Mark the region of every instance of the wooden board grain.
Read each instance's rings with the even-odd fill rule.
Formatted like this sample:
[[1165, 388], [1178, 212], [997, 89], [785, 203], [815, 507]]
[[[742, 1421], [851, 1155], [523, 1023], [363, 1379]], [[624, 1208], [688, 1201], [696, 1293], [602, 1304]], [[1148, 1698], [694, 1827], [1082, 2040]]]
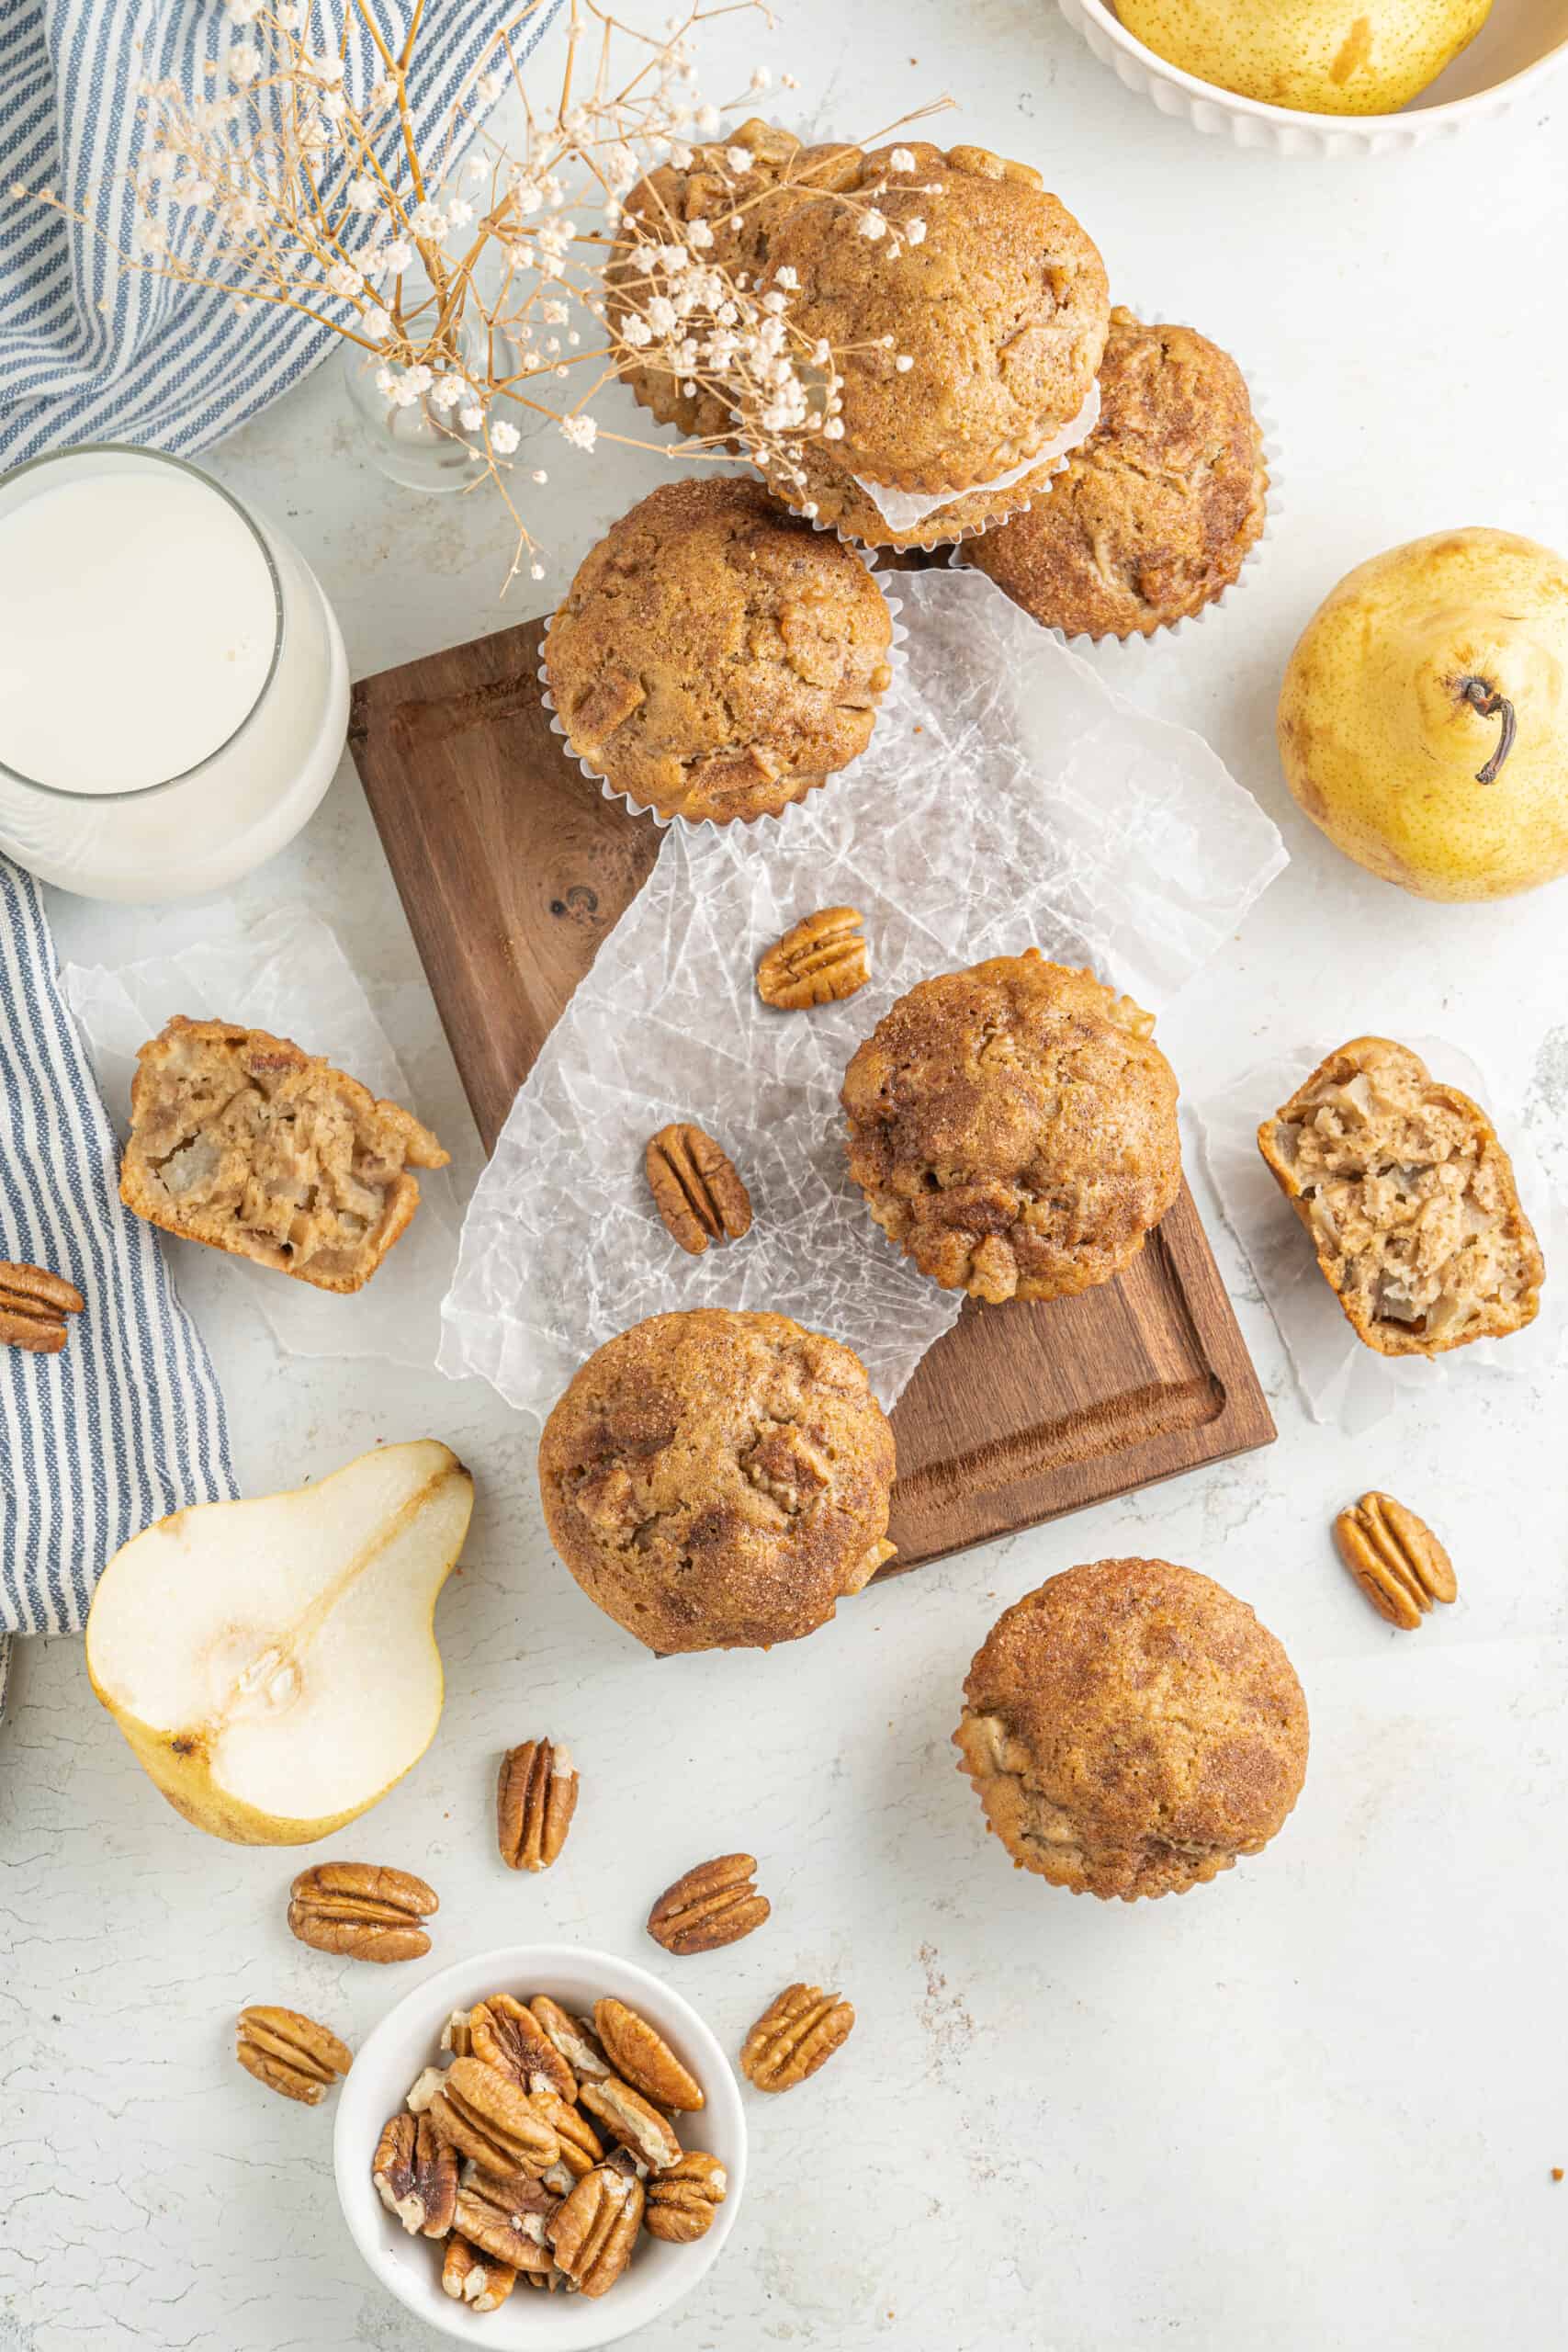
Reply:
[[[355, 686], [349, 740], [484, 1143], [491, 1148], [544, 1038], [659, 854], [660, 830], [587, 784], [549, 728], [536, 677], [541, 624], [529, 623], [375, 676]], [[904, 1569], [1273, 1441], [1275, 1430], [1187, 1187], [1134, 1265], [1112, 1285], [1043, 1306], [967, 1306], [953, 1329], [929, 1351], [893, 1415], [899, 1464], [891, 1532]]]

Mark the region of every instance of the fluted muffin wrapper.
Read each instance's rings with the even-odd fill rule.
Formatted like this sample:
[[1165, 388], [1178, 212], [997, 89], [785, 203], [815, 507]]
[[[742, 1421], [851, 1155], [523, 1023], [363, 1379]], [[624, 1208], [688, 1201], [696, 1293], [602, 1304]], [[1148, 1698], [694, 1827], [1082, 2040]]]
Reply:
[[901, 618], [903, 600], [891, 590], [887, 577], [875, 571], [857, 547], [854, 550], [882, 595], [888, 612], [892, 634], [887, 657], [892, 676], [876, 705], [866, 749], [840, 768], [829, 772], [818, 785], [778, 812], [719, 821], [712, 818], [694, 820], [677, 814], [667, 817], [614, 784], [604, 773], [574, 750], [556, 703], [547, 671], [548, 628], [542, 640], [537, 671], [549, 725], [588, 780], [598, 784], [604, 797], [622, 802], [632, 813], [649, 816], [661, 829], [674, 824], [694, 832], [735, 832], [764, 848], [821, 792], [840, 786], [867, 758], [887, 713], [899, 692], [903, 646], [908, 633]]
[[[853, 473], [851, 478], [871, 500], [893, 532], [908, 535], [928, 520], [940, 518], [941, 508], [963, 498], [1005, 491], [1019, 484], [1048, 464], [1055, 473], [1064, 469], [1072, 452], [1089, 437], [1098, 423], [1101, 404], [1098, 380], [1092, 383], [1077, 415], [1026, 458], [983, 482], [948, 487], [930, 496], [902, 492]], [[964, 529], [958, 537], [973, 536], [976, 531], [992, 527], [999, 516]]]

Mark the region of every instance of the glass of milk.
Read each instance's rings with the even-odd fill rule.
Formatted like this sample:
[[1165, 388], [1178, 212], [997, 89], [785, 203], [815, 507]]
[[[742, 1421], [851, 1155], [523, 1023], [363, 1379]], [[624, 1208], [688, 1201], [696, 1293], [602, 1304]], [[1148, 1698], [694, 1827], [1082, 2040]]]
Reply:
[[333, 776], [346, 738], [349, 684], [341, 632], [316, 581], [290, 542], [195, 468], [161, 453], [102, 444], [39, 459], [0, 478], [0, 849], [49, 883], [96, 899], [164, 900], [222, 888], [279, 850], [312, 815]]

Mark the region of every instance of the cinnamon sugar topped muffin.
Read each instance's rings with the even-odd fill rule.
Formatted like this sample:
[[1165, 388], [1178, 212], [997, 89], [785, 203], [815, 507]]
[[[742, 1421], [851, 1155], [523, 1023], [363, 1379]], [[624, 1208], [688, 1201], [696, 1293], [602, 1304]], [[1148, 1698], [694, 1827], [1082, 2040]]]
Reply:
[[619, 791], [663, 816], [728, 822], [781, 811], [860, 755], [871, 739], [878, 700], [891, 682], [892, 620], [880, 590], [855, 551], [787, 514], [753, 481], [707, 478], [662, 485], [616, 523], [583, 561], [547, 634], [544, 664], [570, 749]]
[[886, 1539], [895, 1441], [859, 1359], [850, 1349], [776, 1314], [707, 1309], [652, 1317], [604, 1344], [580, 1370], [551, 1413], [540, 1442], [539, 1482], [548, 1532], [573, 1577], [595, 1603], [658, 1654], [775, 1644], [805, 1637], [833, 1617], [837, 1598], [858, 1592], [893, 1550]]
[[994, 1302], [1069, 1295], [1114, 1278], [1132, 1260], [1175, 1200], [1180, 1181], [1176, 1078], [1152, 1038], [1153, 1018], [1087, 973], [1048, 962], [1033, 950], [921, 982], [897, 1001], [851, 1060], [840, 1098], [849, 1115], [849, 1167], [883, 1230], [936, 1283]]
[[963, 1720], [953, 1736], [993, 1830], [1020, 1867], [1077, 1893], [1125, 1901], [1184, 1892], [1260, 1850], [1281, 1828], [1303, 1785], [1309, 1738], [1305, 1698], [1282, 1646], [1246, 1605], [1207, 1577], [1163, 1560], [1105, 1560], [1056, 1575], [1002, 1614], [974, 1659], [965, 1683]]
[[965, 557], [1044, 626], [1098, 639], [1146, 635], [1199, 612], [1234, 582], [1265, 525], [1269, 482], [1261, 435], [1240, 370], [1227, 355], [1190, 327], [1144, 324], [1121, 307], [1114, 311], [1100, 379], [1102, 409], [1093, 435], [1070, 456], [1066, 469], [1021, 514], [966, 547]]
[[763, 288], [786, 290], [791, 327], [842, 355], [841, 435], [827, 442], [845, 473], [917, 495], [974, 490], [1032, 457], [1073, 424], [1091, 396], [1108, 331], [1109, 303], [1104, 266], [1090, 239], [1032, 169], [969, 145], [946, 152], [919, 142], [863, 153], [857, 176], [830, 195], [799, 197], [782, 209], [770, 234]]

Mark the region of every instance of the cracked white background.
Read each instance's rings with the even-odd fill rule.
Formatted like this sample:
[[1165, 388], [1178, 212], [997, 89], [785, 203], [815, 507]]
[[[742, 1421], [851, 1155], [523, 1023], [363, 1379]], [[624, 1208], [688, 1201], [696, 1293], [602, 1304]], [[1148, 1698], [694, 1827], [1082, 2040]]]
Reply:
[[[292, 1485], [382, 1438], [439, 1433], [473, 1465], [480, 1494], [469, 1550], [439, 1606], [447, 1713], [426, 1760], [365, 1823], [315, 1850], [421, 1869], [443, 1896], [431, 1959], [400, 1972], [334, 1962], [292, 1943], [282, 1919], [294, 1856], [210, 1842], [164, 1804], [89, 1692], [77, 1644], [23, 1645], [0, 1745], [0, 2347], [10, 2352], [423, 2352], [434, 2343], [362, 2270], [339, 2218], [329, 2169], [331, 2117], [270, 2098], [231, 2060], [231, 2013], [246, 1998], [291, 2002], [357, 2040], [419, 1969], [517, 1934], [581, 1937], [668, 1967], [728, 2045], [790, 1976], [841, 1984], [861, 2013], [851, 2044], [810, 2086], [750, 2108], [752, 2165], [746, 2206], [724, 2257], [691, 2303], [637, 2341], [655, 2352], [1559, 2352], [1568, 2290], [1567, 2160], [1568, 1546], [1562, 1444], [1568, 1376], [1434, 1391], [1361, 1440], [1309, 1422], [1234, 1248], [1214, 1237], [1281, 1430], [1274, 1449], [872, 1589], [810, 1642], [767, 1656], [649, 1661], [576, 1591], [542, 1534], [525, 1423], [481, 1385], [364, 1363], [286, 1360], [223, 1261], [186, 1251], [178, 1277], [219, 1360], [247, 1488]], [[1567, 886], [1496, 909], [1424, 906], [1340, 860], [1288, 803], [1270, 740], [1279, 673], [1306, 614], [1353, 561], [1416, 532], [1482, 520], [1568, 545], [1564, 327], [1542, 302], [1542, 261], [1568, 240], [1568, 83], [1506, 123], [1381, 164], [1292, 166], [1202, 141], [1119, 88], [1041, 0], [792, 0], [772, 61], [801, 74], [807, 129], [856, 128], [949, 86], [966, 102], [950, 132], [1038, 162], [1103, 245], [1113, 279], [1258, 356], [1290, 456], [1290, 514], [1224, 615], [1147, 656], [1098, 658], [1121, 688], [1204, 734], [1286, 833], [1293, 864], [1161, 1024], [1189, 1099], [1199, 1102], [1280, 1044], [1378, 1029], [1453, 1038], [1568, 1183]], [[1313, 1756], [1302, 1804], [1271, 1850], [1184, 1899], [1127, 1908], [1078, 1902], [1008, 1871], [947, 1746], [966, 1662], [998, 1610], [1058, 1567], [1129, 1549], [1190, 1561], [1252, 1601], [1291, 1648], [1312, 1704]], [[316, 379], [214, 456], [214, 471], [277, 513], [321, 574], [361, 673], [495, 626], [505, 534], [479, 499], [421, 504], [355, 459], [330, 379]], [[296, 902], [333, 922], [466, 1187], [479, 1159], [458, 1087], [351, 768], [299, 843], [235, 894], [247, 915]], [[1329, 1549], [1331, 1511], [1377, 1482], [1430, 1511], [1457, 1560], [1461, 1602], [1405, 1637], [1373, 1618]], [[573, 1744], [584, 1792], [564, 1860], [540, 1882], [513, 1880], [493, 1857], [489, 1807], [497, 1750], [542, 1728]], [[739, 1845], [759, 1855], [773, 1920], [731, 1953], [666, 1963], [639, 1930], [649, 1899], [682, 1865]], [[627, 451], [590, 461], [547, 454], [560, 576], [657, 474]], [[62, 955], [109, 966], [201, 937], [203, 910], [119, 910], [52, 899]], [[742, 87], [756, 44], [736, 35], [708, 85]]]

